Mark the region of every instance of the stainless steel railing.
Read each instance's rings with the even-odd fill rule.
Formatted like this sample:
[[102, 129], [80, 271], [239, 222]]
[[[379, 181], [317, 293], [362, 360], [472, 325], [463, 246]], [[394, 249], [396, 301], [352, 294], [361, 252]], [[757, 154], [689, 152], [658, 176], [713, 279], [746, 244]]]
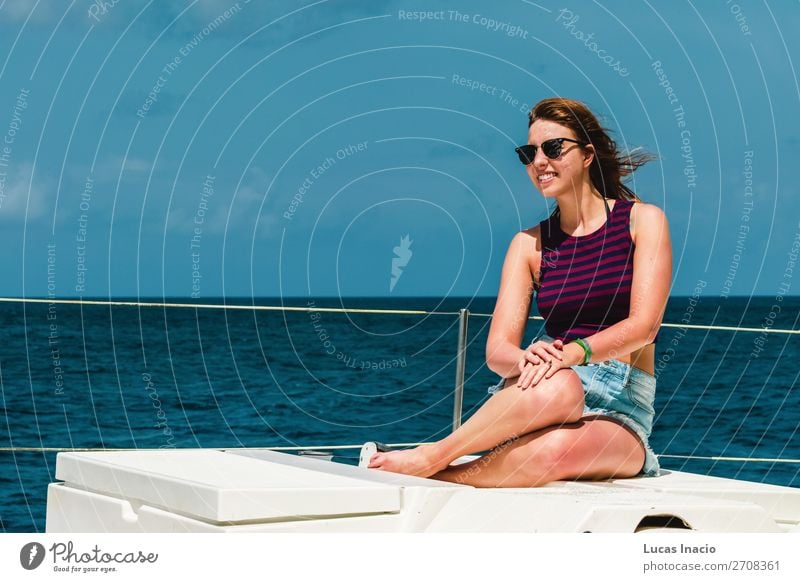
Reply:
[[[315, 311], [353, 313], [367, 313], [433, 315], [458, 315], [458, 337], [453, 410], [453, 431], [462, 424], [463, 403], [469, 316], [492, 317], [492, 314], [472, 313], [464, 307], [457, 312], [413, 310], [368, 309], [279, 306], [179, 303], [141, 302], [128, 301], [34, 298], [0, 298], [0, 302], [16, 303], [66, 304], [113, 306], [187, 308], [198, 309], [227, 309], [261, 311]], [[687, 329], [700, 329], [724, 331], [736, 331], [759, 332], [800, 335], [800, 330], [788, 329], [758, 328], [743, 327], [662, 323], [660, 327], [671, 327]], [[530, 316], [527, 320], [534, 319], [543, 320], [542, 316]]]

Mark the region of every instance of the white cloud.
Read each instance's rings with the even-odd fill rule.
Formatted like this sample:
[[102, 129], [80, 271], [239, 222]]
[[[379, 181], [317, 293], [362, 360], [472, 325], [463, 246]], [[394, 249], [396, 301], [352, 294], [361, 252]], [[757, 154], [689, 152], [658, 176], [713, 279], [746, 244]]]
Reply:
[[13, 222], [34, 221], [43, 216], [48, 209], [47, 197], [48, 181], [37, 177], [31, 183], [31, 178], [34, 172], [34, 164], [27, 162], [13, 164], [10, 168], [0, 168], [0, 222]]
[[[280, 216], [288, 202], [279, 200], [274, 190], [262, 206], [265, 185], [269, 183], [268, 177], [258, 167], [250, 171], [250, 181], [239, 188], [232, 200], [222, 183], [216, 182], [214, 195], [206, 198], [201, 227], [203, 234], [247, 236], [249, 239], [255, 226], [257, 237], [262, 239], [279, 237]], [[181, 206], [174, 206], [169, 210], [168, 229], [173, 232], [191, 235], [196, 225], [195, 221], [201, 201], [199, 195], [181, 199]]]
[[46, 1], [34, 3], [29, 0], [5, 0], [0, 3], [0, 20], [5, 20], [17, 22], [23, 22], [27, 19], [31, 22], [50, 22], [59, 19], [67, 5], [61, 2], [48, 2]]
[[[117, 155], [102, 159], [95, 166], [94, 179], [98, 181], [112, 181], [116, 182], [120, 175], [120, 170], [124, 168], [123, 175], [123, 180], [129, 173], [147, 173], [151, 170], [153, 161], [137, 158]], [[91, 175], [88, 165], [82, 172], [83, 177]], [[75, 176], [80, 178], [80, 174]]]

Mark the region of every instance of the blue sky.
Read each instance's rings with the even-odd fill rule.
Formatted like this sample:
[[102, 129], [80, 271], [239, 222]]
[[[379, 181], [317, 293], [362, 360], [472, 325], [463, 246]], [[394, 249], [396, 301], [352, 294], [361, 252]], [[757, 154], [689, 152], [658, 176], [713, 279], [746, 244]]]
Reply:
[[[800, 242], [800, 199], [793, 167], [800, 150], [798, 77], [800, 12], [798, 3], [728, 2], [573, 2], [555, 5], [529, 2], [257, 2], [212, 0], [114, 3], [0, 0], [0, 155], [0, 233], [4, 296], [196, 296], [467, 296], [496, 294], [505, 248], [515, 233], [542, 220], [550, 211], [515, 158], [513, 147], [526, 141], [526, 109], [542, 98], [560, 94], [587, 102], [625, 148], [644, 147], [660, 158], [638, 172], [631, 184], [642, 199], [664, 208], [670, 221], [674, 255], [673, 295], [690, 295], [700, 280], [709, 294], [774, 295], [784, 284], [797, 296], [800, 280], [792, 261]], [[406, 235], [410, 241], [399, 259], [394, 250]]]

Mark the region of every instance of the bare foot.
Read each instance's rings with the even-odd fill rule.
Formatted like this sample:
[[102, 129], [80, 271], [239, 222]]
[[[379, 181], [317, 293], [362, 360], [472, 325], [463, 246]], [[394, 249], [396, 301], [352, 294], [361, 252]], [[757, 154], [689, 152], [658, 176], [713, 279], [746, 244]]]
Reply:
[[432, 445], [421, 445], [413, 449], [376, 453], [371, 457], [368, 467], [392, 472], [421, 477], [428, 477], [447, 467], [448, 463], [440, 458], [436, 453]]

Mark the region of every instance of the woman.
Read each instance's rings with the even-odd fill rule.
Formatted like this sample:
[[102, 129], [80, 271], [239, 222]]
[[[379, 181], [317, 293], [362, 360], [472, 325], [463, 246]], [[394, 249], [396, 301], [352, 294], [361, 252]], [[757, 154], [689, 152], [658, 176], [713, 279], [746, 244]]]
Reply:
[[[372, 456], [369, 467], [483, 487], [528, 487], [566, 479], [605, 479], [658, 474], [658, 463], [647, 442], [653, 419], [655, 342], [666, 305], [671, 281], [671, 247], [666, 216], [658, 207], [641, 202], [620, 180], [651, 159], [647, 155], [624, 156], [584, 103], [554, 97], [538, 103], [529, 114], [528, 145], [516, 149], [534, 186], [547, 198], [555, 199], [557, 208], [547, 220], [514, 236], [507, 253], [486, 350], [487, 366], [504, 378], [486, 403], [467, 422], [443, 440], [408, 450], [379, 453]], [[534, 292], [547, 332], [525, 349], [520, 349]], [[480, 451], [490, 451], [472, 462], [449, 466], [459, 456]]]

